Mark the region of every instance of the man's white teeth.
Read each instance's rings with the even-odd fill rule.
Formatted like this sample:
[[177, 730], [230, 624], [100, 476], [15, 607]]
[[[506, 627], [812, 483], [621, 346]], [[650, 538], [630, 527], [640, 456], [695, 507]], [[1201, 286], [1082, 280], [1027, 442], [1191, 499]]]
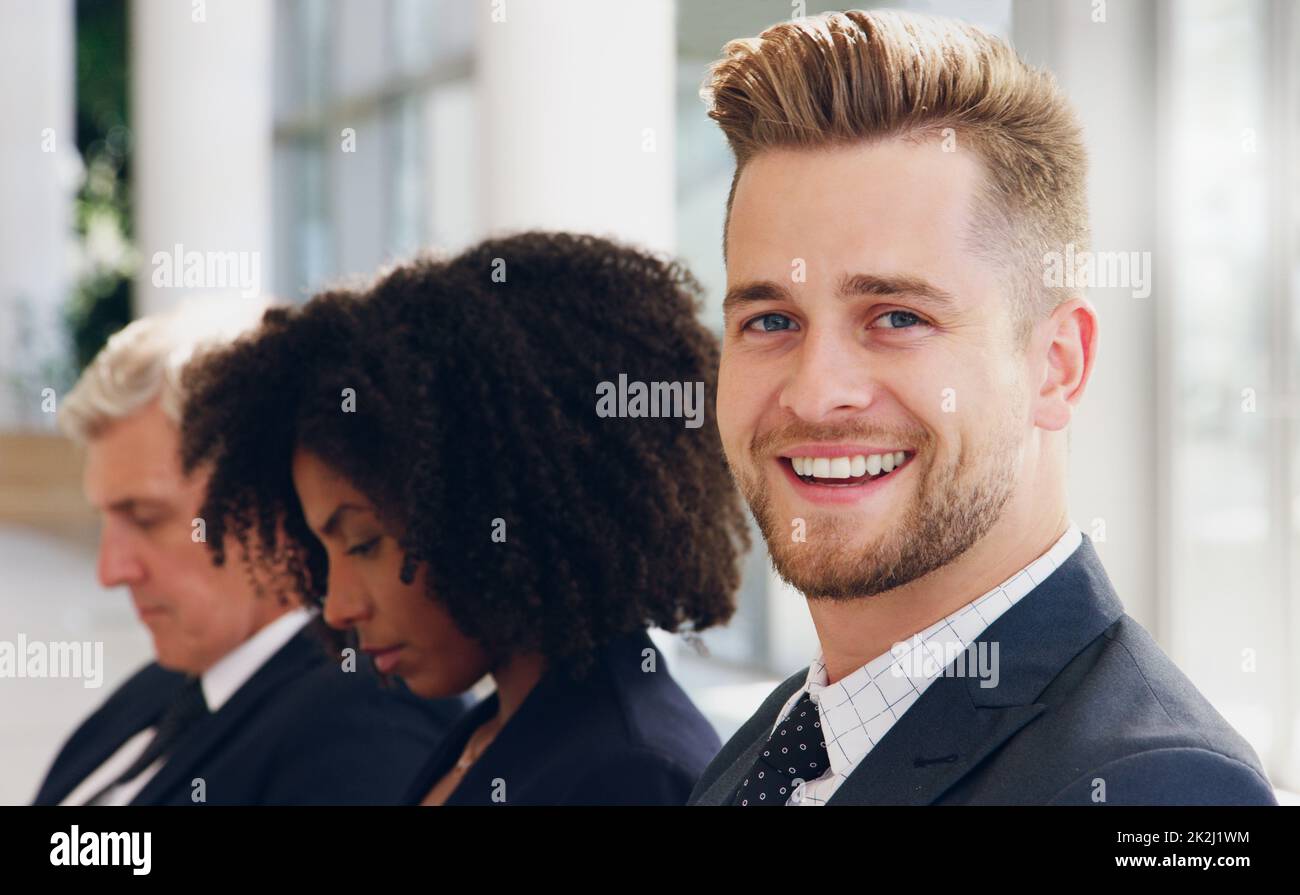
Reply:
[[866, 455], [855, 455], [830, 458], [824, 457], [790, 457], [794, 470], [798, 475], [829, 479], [843, 479], [860, 477], [864, 474], [875, 476], [883, 471], [888, 472], [903, 464], [905, 457], [905, 451], [895, 451], [890, 453]]

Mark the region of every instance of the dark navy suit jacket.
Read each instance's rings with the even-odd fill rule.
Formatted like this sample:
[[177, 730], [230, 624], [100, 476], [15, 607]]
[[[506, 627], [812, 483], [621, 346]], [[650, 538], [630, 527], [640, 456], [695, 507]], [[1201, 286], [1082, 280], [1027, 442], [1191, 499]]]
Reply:
[[[363, 655], [354, 671], [345, 673], [309, 623], [269, 659], [222, 707], [188, 731], [158, 772], [133, 799], [132, 805], [193, 805], [191, 785], [195, 777], [206, 781], [206, 805], [333, 805], [395, 804], [464, 706], [461, 700], [428, 701], [418, 699], [399, 685], [385, 689]], [[131, 737], [156, 722], [185, 680], [183, 675], [151, 663], [126, 681], [66, 742], [38, 791], [34, 805], [56, 805]]]
[[[644, 631], [605, 644], [585, 678], [577, 682], [554, 670], [545, 674], [446, 800], [446, 805], [684, 805], [701, 772], [721, 746], [716, 732], [670, 675], [666, 663]], [[441, 748], [410, 787], [405, 801], [416, 805], [461, 756], [470, 734], [498, 711], [495, 693], [470, 710], [447, 736]], [[654, 670], [645, 670], [645, 650], [654, 650]]]
[[[1141, 627], [1125, 613], [1087, 535], [1079, 548], [1044, 581], [997, 619], [977, 640], [999, 644], [1000, 679], [996, 687], [983, 688], [976, 677], [937, 677], [833, 794], [827, 805], [969, 804], [1276, 805], [1271, 786], [1253, 749], [1214, 709]], [[806, 669], [783, 681], [708, 767], [691, 797], [691, 804], [727, 804], [771, 731], [785, 702], [805, 681]]]

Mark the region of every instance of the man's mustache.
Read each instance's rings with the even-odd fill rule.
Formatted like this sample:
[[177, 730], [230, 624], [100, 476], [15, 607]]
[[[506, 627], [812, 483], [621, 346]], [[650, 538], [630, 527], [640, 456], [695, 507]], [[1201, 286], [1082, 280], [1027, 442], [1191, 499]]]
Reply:
[[756, 434], [751, 440], [750, 451], [752, 456], [761, 457], [777, 455], [788, 446], [819, 442], [856, 442], [874, 444], [895, 444], [918, 450], [929, 441], [923, 433], [898, 430], [889, 430], [863, 424], [859, 421], [846, 421], [842, 423], [817, 426], [799, 422], [787, 424], [779, 428]]

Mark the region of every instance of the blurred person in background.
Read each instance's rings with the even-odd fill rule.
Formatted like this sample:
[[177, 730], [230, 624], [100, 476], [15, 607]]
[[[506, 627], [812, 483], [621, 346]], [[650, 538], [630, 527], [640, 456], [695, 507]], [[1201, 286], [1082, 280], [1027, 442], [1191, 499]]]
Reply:
[[[380, 670], [403, 678], [415, 693], [430, 697], [461, 693], [490, 673], [496, 690], [470, 711], [410, 782], [406, 802], [453, 805], [681, 805], [720, 744], [716, 732], [677, 683], [646, 629], [699, 631], [730, 619], [748, 530], [704, 396], [714, 391], [717, 340], [698, 320], [698, 285], [685, 269], [630, 247], [589, 236], [532, 232], [483, 242], [448, 260], [424, 260], [394, 268], [364, 292], [324, 292], [299, 309], [271, 311], [258, 335], [212, 355], [189, 371], [183, 459], [213, 466], [204, 514], [211, 528], [251, 539], [264, 566], [298, 568], [331, 626], [353, 630]], [[679, 399], [638, 407], [611, 394], [622, 381], [628, 393], [656, 382]]]
[[379, 804], [395, 802], [461, 709], [461, 702], [427, 703], [399, 690], [385, 690], [364, 658], [347, 668], [330, 657], [313, 623], [314, 612], [281, 584], [284, 570], [271, 570], [258, 581], [237, 567], [214, 568], [205, 545], [206, 529], [199, 512], [207, 480], [206, 469], [183, 474], [180, 459], [181, 372], [193, 357], [254, 327], [266, 305], [245, 299], [191, 299], [170, 312], [137, 320], [112, 337], [64, 401], [59, 424], [85, 448], [84, 491], [103, 519], [96, 572], [104, 588], [127, 587], [140, 619], [152, 636], [156, 659], [125, 682], [65, 743], [39, 789], [35, 804]]

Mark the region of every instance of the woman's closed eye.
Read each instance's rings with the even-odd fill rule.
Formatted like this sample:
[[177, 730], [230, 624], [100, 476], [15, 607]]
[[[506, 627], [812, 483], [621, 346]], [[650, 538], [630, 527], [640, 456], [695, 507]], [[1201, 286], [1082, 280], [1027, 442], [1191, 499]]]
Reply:
[[359, 543], [346, 549], [346, 554], [350, 556], [358, 556], [363, 557], [371, 555], [377, 547], [381, 538], [378, 535], [368, 540]]

